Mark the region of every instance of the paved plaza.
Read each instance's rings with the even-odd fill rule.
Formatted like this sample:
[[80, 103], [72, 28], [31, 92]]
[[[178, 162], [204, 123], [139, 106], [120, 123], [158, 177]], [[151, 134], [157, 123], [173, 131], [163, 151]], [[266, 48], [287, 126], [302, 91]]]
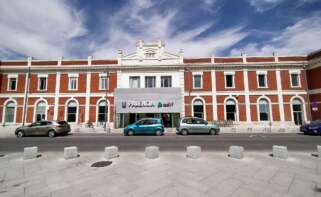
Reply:
[[160, 152], [160, 157], [156, 159], [146, 159], [143, 151], [124, 152], [120, 151], [120, 157], [111, 160], [112, 164], [105, 167], [91, 167], [92, 164], [98, 161], [104, 161], [103, 152], [80, 152], [80, 157], [69, 160], [63, 159], [63, 152], [44, 152], [40, 151], [41, 157], [29, 160], [22, 160], [23, 153], [12, 153], [0, 158], [0, 196], [60, 197], [58, 196], [79, 197], [110, 196], [120, 197], [125, 196], [162, 196], [175, 197], [182, 196], [186, 197], [207, 196], [232, 196], [245, 197], [260, 196], [264, 197], [293, 196], [317, 197], [321, 196], [321, 159], [314, 156], [309, 152], [289, 152], [289, 157], [286, 161], [269, 156], [270, 152], [246, 152], [243, 159], [233, 159], [228, 157], [226, 152], [202, 152], [201, 158], [197, 159], [186, 158], [186, 152]]

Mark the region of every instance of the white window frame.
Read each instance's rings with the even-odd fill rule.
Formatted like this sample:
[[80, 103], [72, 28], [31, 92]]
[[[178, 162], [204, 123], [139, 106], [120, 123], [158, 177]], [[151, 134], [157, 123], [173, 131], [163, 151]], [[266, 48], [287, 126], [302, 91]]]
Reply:
[[[257, 77], [256, 75], [257, 81], [257, 88], [268, 88], [267, 73], [267, 71], [257, 71], [256, 73]], [[260, 86], [259, 81], [259, 75], [264, 75], [265, 79], [264, 78], [265, 84], [265, 86]]]
[[[40, 91], [47, 91], [48, 87], [48, 75], [44, 74], [39, 74], [38, 77], [38, 85], [37, 90]], [[40, 89], [40, 79], [42, 78], [46, 78], [46, 85], [45, 89]]]
[[[77, 74], [69, 74], [68, 77], [69, 78], [68, 83], [68, 90], [73, 91], [79, 90], [78, 89], [78, 81], [79, 75]], [[71, 88], [71, 78], [75, 78], [76, 80], [76, 88], [74, 89]]]
[[[224, 79], [225, 89], [234, 89], [235, 87], [235, 72], [224, 72]], [[232, 76], [232, 87], [227, 87], [226, 78], [227, 75]]]
[[[17, 91], [18, 77], [18, 75], [14, 74], [8, 74], [8, 80], [7, 87], [7, 91]], [[15, 89], [13, 90], [10, 89], [10, 79], [15, 79], [16, 80]]]
[[[300, 70], [293, 70], [289, 72], [290, 78], [290, 82], [291, 88], [300, 88], [301, 86], [301, 78], [300, 73], [301, 75]], [[292, 74], [297, 74], [298, 76], [298, 86], [293, 86], [292, 81]]]
[[[147, 88], [156, 88], [157, 87], [156, 83], [157, 85], [157, 77], [155, 76], [146, 76], [144, 77], [145, 81], [144, 87]], [[150, 78], [148, 77], [156, 79], [155, 80], [154, 87], [146, 87], [146, 80], [147, 82], [146, 78]]]
[[[257, 100], [257, 118], [258, 122], [262, 122], [264, 123], [269, 122], [273, 122], [272, 104], [271, 100], [269, 100], [271, 99], [265, 96], [260, 96]], [[261, 99], [264, 99], [268, 101], [269, 107], [269, 120], [267, 121], [261, 120], [260, 117], [259, 103]]]
[[[163, 75], [165, 76], [160, 76], [160, 84], [161, 82], [160, 87], [163, 88], [171, 88], [173, 86], [172, 83], [173, 80], [171, 79], [174, 78], [170, 75]], [[161, 79], [166, 78], [164, 77], [170, 78], [170, 86], [168, 87], [163, 86], [163, 80]]]
[[75, 101], [76, 105], [76, 120], [75, 122], [71, 122], [69, 123], [74, 124], [78, 123], [79, 113], [80, 108], [78, 100], [73, 98], [71, 98], [67, 100], [65, 104], [65, 115], [64, 113], [65, 117], [66, 122], [67, 121], [68, 113], [68, 106], [70, 102]]
[[131, 79], [133, 78], [137, 78], [138, 80], [138, 87], [135, 87], [136, 88], [141, 88], [141, 77], [139, 76], [134, 75], [136, 76], [129, 76], [129, 88], [135, 88], [133, 87], [131, 87]]
[[[202, 89], [203, 87], [203, 73], [201, 72], [193, 72], [192, 75], [193, 89]], [[200, 80], [200, 87], [195, 87], [195, 86], [194, 76], [198, 75], [199, 75], [201, 79]]]
[[[109, 88], [109, 82], [108, 77], [106, 73], [103, 73], [99, 74], [99, 90], [108, 90]], [[103, 85], [102, 82], [102, 78], [106, 78], [106, 87], [104, 88], [101, 86]]]

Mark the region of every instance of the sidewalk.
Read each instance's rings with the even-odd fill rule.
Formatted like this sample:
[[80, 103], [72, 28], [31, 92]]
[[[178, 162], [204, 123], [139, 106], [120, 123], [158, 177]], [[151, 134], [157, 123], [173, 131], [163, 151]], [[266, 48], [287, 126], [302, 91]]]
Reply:
[[185, 197], [214, 196], [222, 197], [227, 196], [234, 197], [279, 197], [283, 196], [290, 197], [321, 197], [321, 158], [311, 157], [310, 153], [294, 152], [289, 153], [289, 159], [283, 160], [271, 158], [268, 152], [246, 152], [244, 159], [240, 160], [228, 158], [226, 152], [203, 152], [201, 159], [187, 159], [184, 152], [160, 152], [160, 158], [151, 160], [145, 159], [143, 152], [120, 152], [120, 157], [112, 160], [111, 166], [99, 168], [89, 167], [95, 162], [105, 160], [102, 152], [80, 152], [80, 157], [72, 160], [63, 160], [63, 153], [44, 152], [40, 158], [29, 160], [22, 160], [22, 153], [16, 153], [0, 158], [0, 196], [53, 197], [92, 197], [113, 196], [117, 197], [128, 196], [134, 197], [151, 196]]

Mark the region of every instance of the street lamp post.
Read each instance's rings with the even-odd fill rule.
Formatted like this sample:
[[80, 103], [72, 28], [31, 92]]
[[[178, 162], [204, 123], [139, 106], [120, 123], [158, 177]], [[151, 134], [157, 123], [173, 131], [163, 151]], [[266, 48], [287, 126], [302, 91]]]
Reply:
[[30, 65], [28, 68], [27, 76], [26, 74], [27, 79], [26, 90], [25, 89], [24, 102], [23, 111], [22, 124], [24, 127], [25, 123], [26, 115], [26, 111], [28, 100], [29, 89], [30, 79]]
[[[106, 72], [106, 77], [105, 88], [106, 92], [105, 90], [105, 110], [104, 115], [105, 113], [104, 118], [104, 131], [107, 131], [107, 116], [108, 118], [107, 113], [108, 113], [107, 110], [107, 101], [108, 93], [109, 79], [109, 75], [107, 69], [107, 67], [104, 72], [105, 74]], [[108, 133], [109, 135], [109, 132]]]

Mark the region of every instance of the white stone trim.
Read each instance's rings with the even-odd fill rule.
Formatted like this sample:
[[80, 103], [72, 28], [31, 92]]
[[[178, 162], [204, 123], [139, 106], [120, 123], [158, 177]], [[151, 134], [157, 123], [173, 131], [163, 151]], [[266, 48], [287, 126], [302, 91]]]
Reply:
[[236, 110], [235, 114], [236, 112], [235, 122], [239, 122], [239, 112], [238, 101], [235, 97], [231, 96], [229, 96], [225, 98], [224, 101], [224, 116], [225, 120], [227, 120], [226, 107], [226, 102], [229, 100], [233, 100], [235, 103]]
[[[268, 88], [268, 78], [267, 74], [268, 75], [267, 71], [256, 71], [257, 88], [264, 88], [262, 89]], [[259, 81], [259, 75], [264, 75], [265, 86], [260, 86]]]
[[[16, 100], [12, 98], [8, 98], [4, 103], [2, 109], [3, 107], [2, 118], [2, 124], [16, 124], [17, 111], [18, 105]], [[14, 118], [13, 122], [7, 123], [5, 121], [5, 113], [6, 107], [9, 102], [14, 102], [15, 104], [15, 111]]]
[[251, 121], [251, 111], [250, 107], [251, 107], [250, 103], [250, 99], [249, 94], [250, 94], [249, 90], [248, 75], [248, 70], [246, 69], [243, 70], [244, 87], [245, 102], [246, 108], [246, 120], [249, 124]]
[[[291, 88], [300, 88], [301, 86], [301, 78], [300, 71], [298, 70], [294, 70], [296, 71], [291, 71], [289, 72], [290, 78], [289, 76], [290, 80], [290, 84]], [[298, 86], [293, 86], [292, 81], [292, 74], [297, 74], [298, 76]]]
[[33, 107], [34, 108], [33, 113], [33, 122], [37, 121], [36, 120], [36, 113], [37, 105], [40, 103], [38, 102], [42, 102], [42, 101], [46, 103], [46, 110], [45, 115], [47, 120], [48, 116], [48, 111], [49, 107], [48, 102], [47, 100], [43, 98], [40, 98], [36, 100]]
[[102, 101], [106, 101], [107, 107], [107, 123], [111, 122], [110, 121], [110, 103], [108, 99], [104, 97], [100, 98], [96, 103], [96, 117], [95, 115], [96, 121], [95, 119], [96, 126], [98, 123], [98, 115], [99, 115], [98, 111], [99, 107], [99, 103]]
[[216, 71], [214, 70], [211, 71], [212, 85], [212, 106], [213, 120], [216, 121], [218, 120], [217, 102], [216, 89]]
[[[227, 71], [229, 72], [224, 71], [224, 81], [225, 89], [234, 89], [235, 87], [235, 71]], [[231, 75], [232, 77], [232, 87], [227, 87], [226, 78], [227, 75]]]
[[72, 97], [73, 98], [68, 99], [65, 103], [65, 112], [64, 117], [67, 122], [67, 110], [69, 102], [74, 101], [75, 101], [77, 105], [76, 118], [76, 122], [72, 122], [70, 123], [74, 123], [78, 124], [79, 122], [79, 107], [80, 107], [79, 103], [77, 99]]
[[[59, 70], [56, 74], [56, 82], [54, 100], [54, 115], [53, 119], [56, 120], [58, 120], [59, 105], [60, 91], [60, 87], [61, 73]], [[60, 67], [62, 62], [62, 57], [59, 57], [58, 60], [58, 65], [56, 66]], [[47, 94], [46, 96], [48, 96]]]
[[[192, 72], [192, 83], [193, 89], [202, 89], [203, 87], [203, 72]], [[200, 87], [195, 87], [194, 78], [195, 75], [200, 75], [201, 77], [201, 81], [200, 79], [201, 85]]]
[[91, 72], [89, 72], [91, 71], [87, 72], [86, 83], [86, 92], [85, 96], [86, 94], [85, 101], [85, 120], [86, 122], [89, 121], [89, 117], [90, 109], [89, 104], [90, 106], [90, 96], [91, 80]]
[[[257, 108], [257, 121], [262, 123], [267, 122], [273, 122], [273, 118], [272, 107], [272, 103], [269, 97], [268, 97], [264, 95], [262, 96], [260, 96], [257, 100], [257, 104], [256, 102]], [[269, 115], [270, 121], [261, 121], [260, 118], [259, 103], [259, 101], [262, 99], [266, 99], [269, 103], [269, 112], [270, 110]]]
[[15, 74], [11, 73], [7, 75], [8, 80], [10, 78], [18, 78], [18, 74]]
[[277, 91], [279, 106], [280, 121], [283, 122], [285, 121], [284, 106], [282, 86], [281, 75], [280, 70], [276, 70], [276, 77]]
[[306, 123], [308, 120], [307, 121], [306, 105], [305, 100], [300, 96], [296, 95], [296, 96], [291, 97], [290, 102], [291, 114], [291, 118], [292, 122], [294, 122], [293, 109], [293, 105], [292, 107], [293, 101], [293, 100], [297, 99], [300, 100], [302, 108], [303, 114], [303, 119]]
[[206, 103], [204, 99], [204, 98], [197, 96], [193, 98], [191, 102], [191, 113], [192, 111], [191, 116], [194, 116], [194, 111], [193, 106], [194, 106], [193, 104], [195, 100], [201, 100], [203, 103], [203, 112], [204, 116], [203, 119], [206, 120], [207, 120], [206, 117]]

